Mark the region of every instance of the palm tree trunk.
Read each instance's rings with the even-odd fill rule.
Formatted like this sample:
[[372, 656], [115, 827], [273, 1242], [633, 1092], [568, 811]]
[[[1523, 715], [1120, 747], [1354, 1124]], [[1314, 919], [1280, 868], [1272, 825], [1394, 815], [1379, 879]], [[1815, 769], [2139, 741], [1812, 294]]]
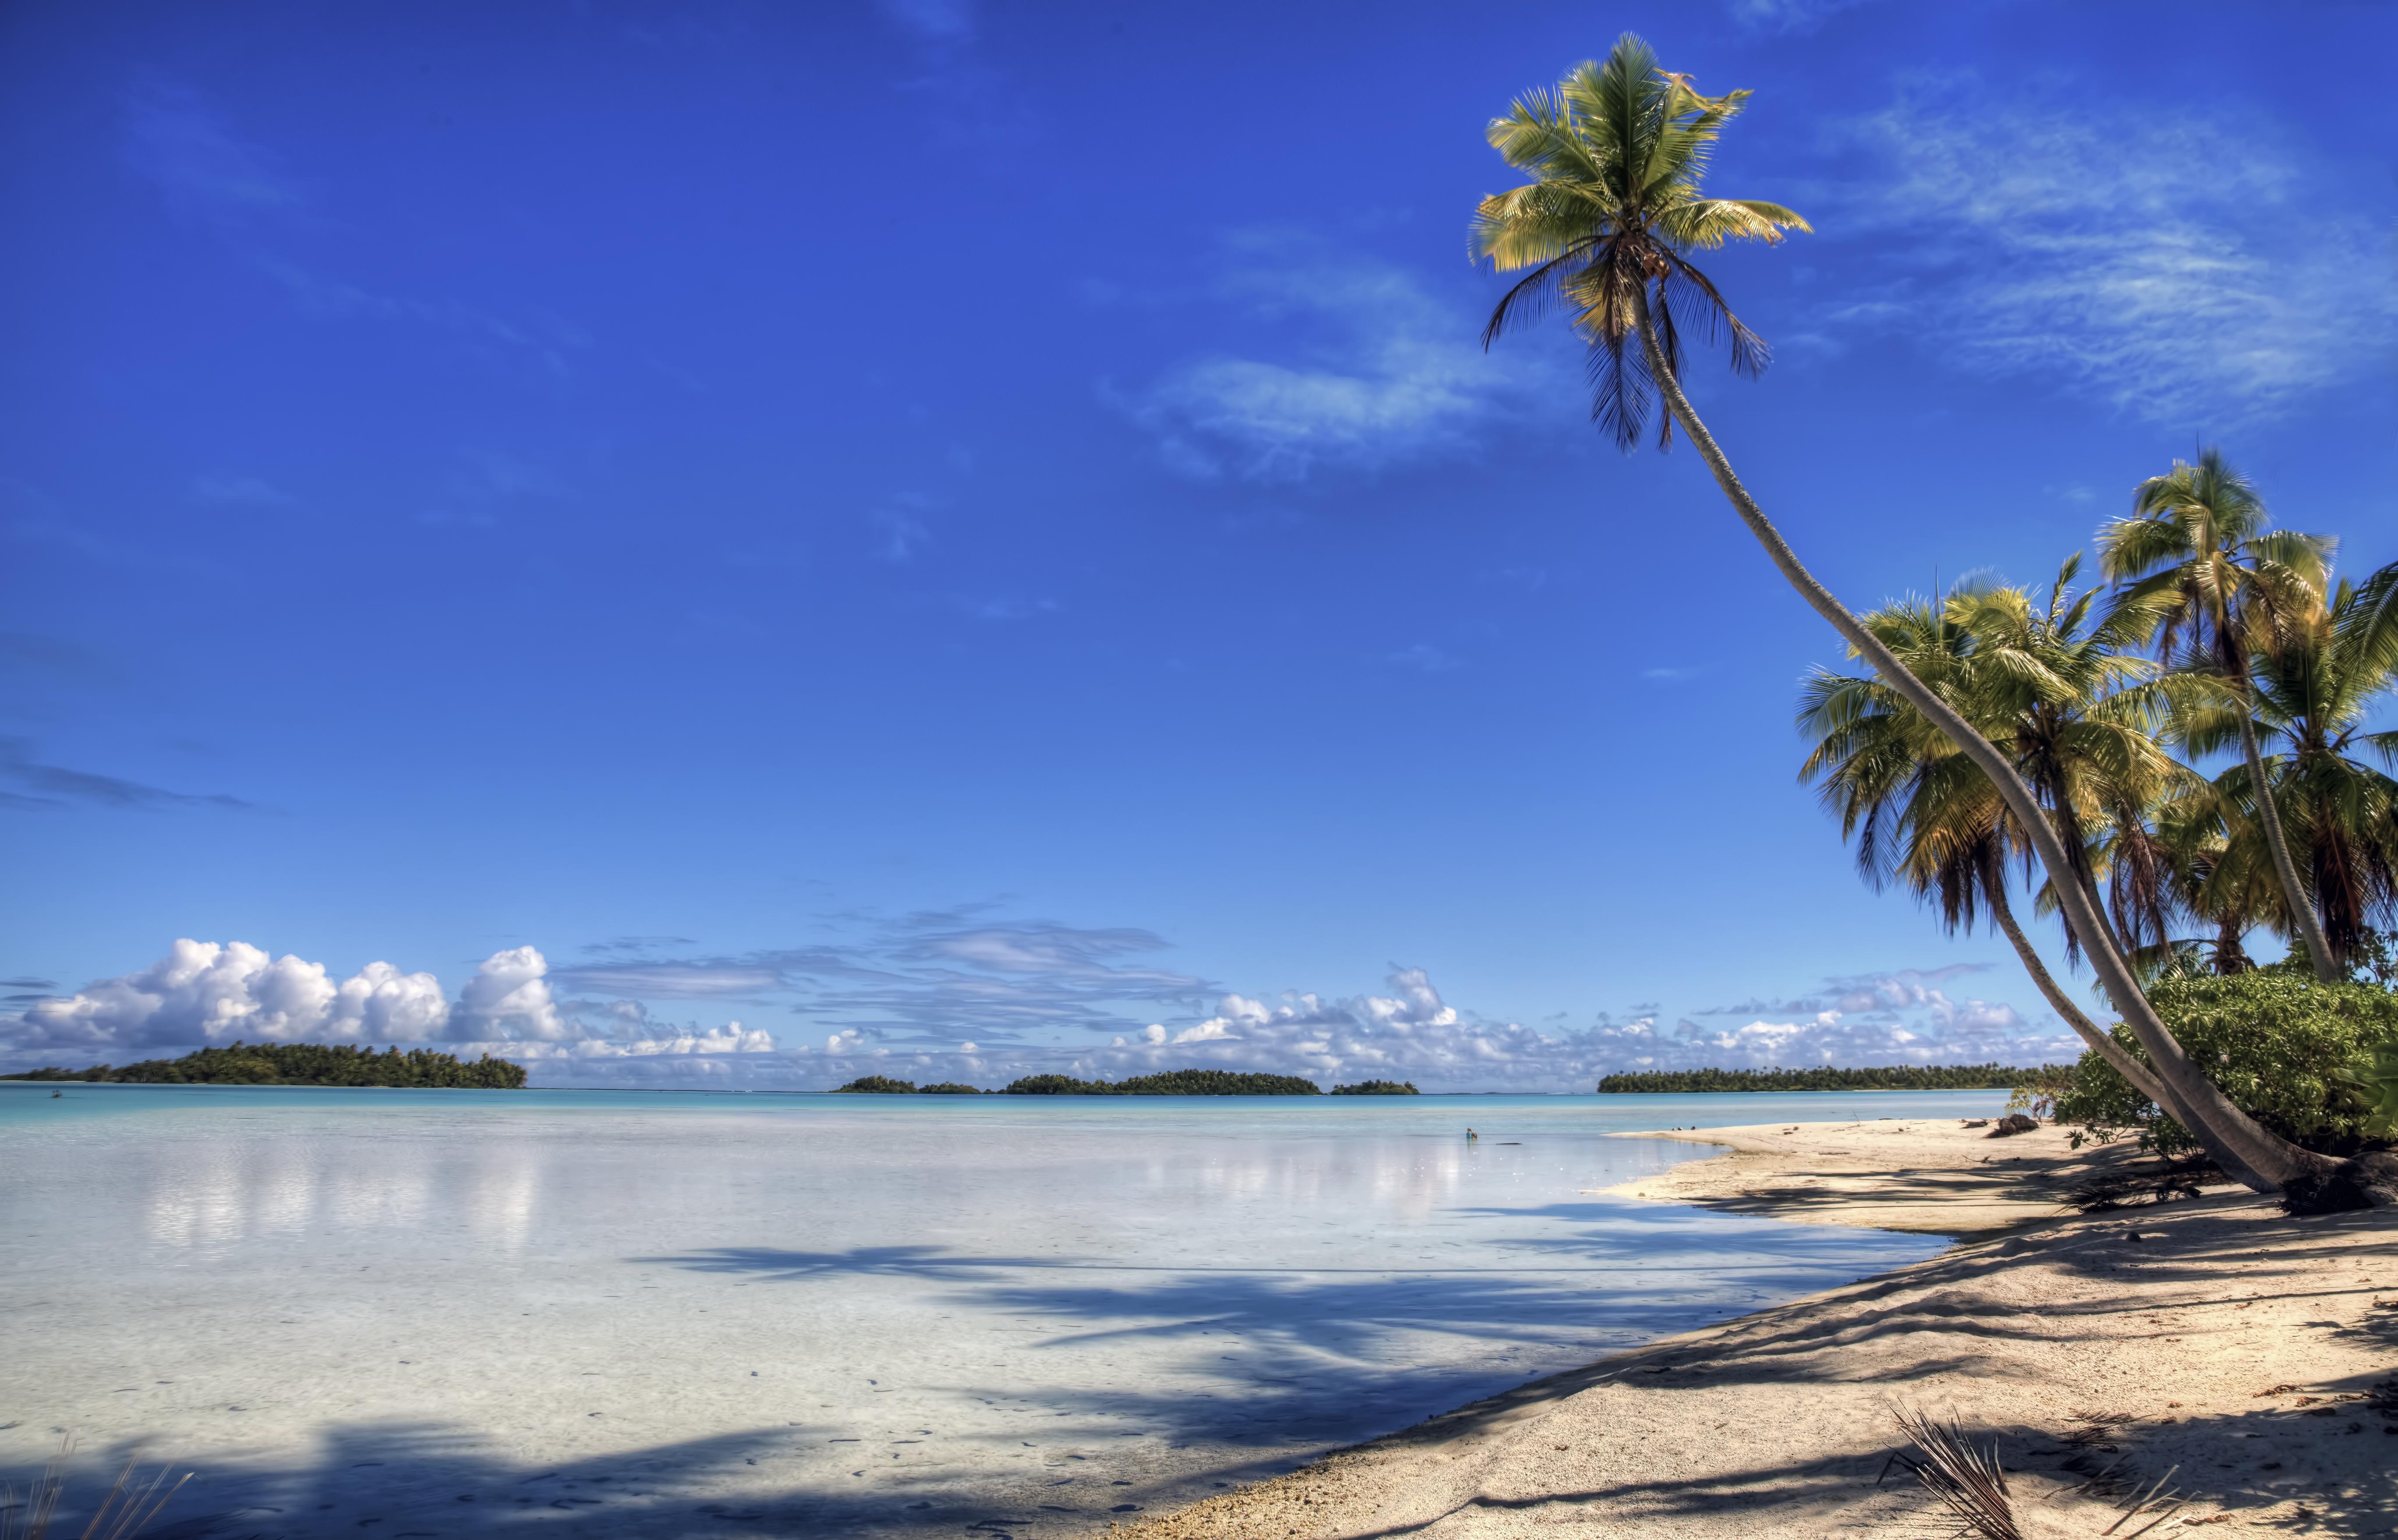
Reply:
[[2189, 1130], [2228, 1175], [2257, 1191], [2270, 1185], [2245, 1168], [2230, 1147], [2205, 1128], [2203, 1123], [2190, 1116], [2162, 1080], [2087, 1016], [2055, 980], [2013, 915], [2006, 895], [2004, 875], [1993, 852], [1982, 862], [1981, 884], [1996, 922], [2012, 944], [2025, 968], [2050, 1005], [2075, 1033], [2147, 1100], [2156, 1104]]
[[2192, 1116], [2185, 1126], [2203, 1141], [2220, 1142], [2254, 1190], [2272, 1191], [2301, 1176], [2327, 1173], [2337, 1163], [2298, 1147], [2258, 1126], [2201, 1073], [2149, 1005], [2082, 885], [2075, 879], [2064, 845], [2020, 776], [1995, 747], [1910, 670], [1804, 567], [1738, 478], [1682, 391], [1657, 341], [1644, 285], [1633, 285], [1633, 306], [1646, 362], [1670, 412], [1697, 448], [1724, 494], [1786, 580], [1878, 672], [1984, 772], [2030, 839], [2042, 863], [2059, 879], [2053, 884], [2068, 924], [2080, 938], [2110, 999], [2150, 1059], [2153, 1069]]
[[[2299, 880], [2266, 774], [2250, 709], [2243, 701], [2238, 722], [2243, 757], [2249, 773], [2257, 819], [2262, 830], [2287, 905], [2297, 939], [2308, 950], [2314, 975], [2322, 982], [2343, 982], [2346, 971], [2335, 961], [2316, 908]], [[2252, 702], [2254, 685], [2247, 686]]]

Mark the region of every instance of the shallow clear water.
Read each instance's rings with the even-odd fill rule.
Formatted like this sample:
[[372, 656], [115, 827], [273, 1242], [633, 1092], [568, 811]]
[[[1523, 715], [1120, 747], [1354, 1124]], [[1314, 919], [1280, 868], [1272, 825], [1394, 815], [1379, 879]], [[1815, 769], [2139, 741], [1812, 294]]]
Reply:
[[7, 1322], [0, 1474], [20, 1480], [70, 1431], [94, 1468], [141, 1444], [206, 1473], [168, 1516], [237, 1515], [245, 1534], [451, 1534], [539, 1522], [591, 1533], [1065, 1534], [1312, 1456], [1625, 1345], [1932, 1255], [1936, 1238], [1801, 1226], [1592, 1195], [1704, 1150], [1609, 1131], [1793, 1119], [1989, 1115], [2003, 1093], [1608, 1098], [1209, 1099], [856, 1098], [682, 1093], [350, 1091], [0, 1085], [0, 1319]]

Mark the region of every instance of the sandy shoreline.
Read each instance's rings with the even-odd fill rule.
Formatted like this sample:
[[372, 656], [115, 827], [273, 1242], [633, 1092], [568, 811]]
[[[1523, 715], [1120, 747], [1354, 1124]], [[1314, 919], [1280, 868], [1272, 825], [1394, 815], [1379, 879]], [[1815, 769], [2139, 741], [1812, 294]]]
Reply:
[[1901, 1474], [1878, 1482], [1894, 1448], [1893, 1406], [1957, 1416], [1982, 1439], [1998, 1438], [2025, 1535], [2097, 1535], [2129, 1498], [2167, 1474], [2184, 1506], [2146, 1511], [2116, 1533], [2240, 1532], [2386, 1535], [2398, 1520], [2398, 1215], [2383, 1210], [2295, 1221], [2243, 1191], [2092, 1215], [2058, 1217], [2065, 1189], [2129, 1157], [2122, 1148], [2075, 1153], [2053, 1128], [2001, 1140], [1951, 1123], [1885, 1119], [1653, 1133], [1731, 1148], [1608, 1193], [1798, 1220], [1960, 1235], [1960, 1246], [1936, 1259], [1554, 1376], [1260, 1483], [1119, 1530], [1140, 1540], [1349, 1540], [1570, 1534], [1678, 1537], [1953, 1533], [1926, 1493]]

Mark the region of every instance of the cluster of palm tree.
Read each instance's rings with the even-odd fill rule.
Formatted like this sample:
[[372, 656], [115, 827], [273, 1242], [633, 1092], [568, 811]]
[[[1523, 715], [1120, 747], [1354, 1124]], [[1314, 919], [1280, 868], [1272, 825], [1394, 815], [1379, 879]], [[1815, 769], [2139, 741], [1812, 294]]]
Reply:
[[[2270, 531], [2256, 492], [2212, 451], [2139, 486], [2133, 514], [2099, 532], [2101, 572], [2117, 579], [2110, 592], [2073, 590], [2081, 558], [2069, 558], [2046, 594], [1976, 580], [1866, 615], [1861, 623], [2010, 761], [2057, 833], [2077, 883], [2141, 979], [2202, 971], [2232, 975], [2254, 966], [2245, 940], [2258, 927], [2279, 935], [2321, 979], [2338, 980], [2383, 956], [2376, 925], [2398, 910], [2398, 781], [2366, 760], [2398, 761], [2398, 734], [2364, 732], [2367, 707], [2398, 682], [2398, 563], [2357, 586], [2331, 582], [2327, 539]], [[1798, 722], [1814, 745], [1801, 774], [1818, 783], [1869, 881], [1897, 883], [1931, 903], [1951, 931], [1987, 913], [2060, 1017], [2152, 1101], [2164, 1101], [2152, 1075], [2095, 1025], [2050, 974], [2014, 915], [2009, 883], [2018, 876], [2041, 913], [2061, 909], [2028, 840], [1989, 779], [1903, 695], [1879, 678], [1820, 670], [1806, 687]], [[2230, 750], [2238, 761], [2211, 777], [2191, 763]]]
[[[1727, 343], [1735, 371], [1757, 374], [1770, 355], [1689, 255], [1738, 238], [1774, 244], [1807, 222], [1782, 205], [1704, 194], [1708, 155], [1749, 93], [1706, 97], [1627, 34], [1609, 55], [1522, 99], [1489, 127], [1489, 142], [1529, 182], [1482, 201], [1473, 221], [1473, 254], [1520, 277], [1494, 309], [1484, 341], [1558, 306], [1588, 345], [1596, 420], [1629, 450], [1656, 412], [1661, 448], [1678, 426], [1776, 568], [1871, 670], [1861, 678], [1825, 674], [1810, 687], [1803, 720], [1819, 743], [1809, 762], [1872, 876], [1904, 880], [1956, 926], [1986, 912], [2014, 944], [2049, 1002], [2090, 1047], [2199, 1140], [2225, 1170], [2259, 1192], [2323, 1183], [2335, 1163], [2263, 1128], [2205, 1076], [2149, 1003], [2143, 982], [2168, 969], [2246, 966], [2243, 938], [2260, 925], [2285, 936], [2324, 980], [2342, 979], [2392, 905], [2397, 784], [2358, 756], [2398, 757], [2398, 735], [2364, 733], [2364, 710], [2398, 672], [2398, 566], [2356, 586], [2332, 580], [2330, 541], [2271, 530], [2257, 493], [2212, 452], [2140, 485], [2132, 514], [2099, 533], [2100, 573], [2109, 590], [2074, 592], [2078, 557], [2044, 595], [1982, 583], [1858, 616], [1812, 575], [1741, 480], [1681, 387], [1685, 334]], [[2014, 880], [2057, 920], [2141, 1051], [2135, 1057], [2081, 1009], [2039, 960], [2008, 899]], [[2208, 778], [2191, 762], [2237, 748], [2239, 763]]]

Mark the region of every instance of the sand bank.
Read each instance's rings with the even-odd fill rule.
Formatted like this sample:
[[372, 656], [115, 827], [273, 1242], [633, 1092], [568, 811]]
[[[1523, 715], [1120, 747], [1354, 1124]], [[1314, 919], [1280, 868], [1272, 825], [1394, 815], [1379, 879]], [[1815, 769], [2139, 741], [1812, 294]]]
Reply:
[[1832, 1223], [1886, 1223], [1981, 1234], [1939, 1258], [1550, 1378], [1266, 1481], [1128, 1528], [1140, 1540], [1559, 1535], [1685, 1537], [1951, 1533], [1926, 1494], [1900, 1473], [1877, 1482], [1895, 1447], [1892, 1406], [1955, 1415], [2001, 1445], [2025, 1535], [2088, 1536], [2106, 1530], [2127, 1495], [2167, 1474], [2189, 1500], [2149, 1533], [2279, 1532], [2345, 1535], [2391, 1533], [2398, 1512], [2398, 1215], [2386, 1210], [2292, 1221], [2267, 1201], [2235, 1192], [2087, 1217], [2057, 1218], [2056, 1193], [2085, 1167], [2121, 1162], [2122, 1152], [2076, 1155], [2052, 1128], [2009, 1140], [1895, 1119], [1890, 1123], [1795, 1125], [1685, 1134], [1734, 1151], [1633, 1185], [1630, 1193]]
[[1989, 1128], [1958, 1120], [1884, 1118], [1869, 1121], [1755, 1125], [1616, 1136], [1665, 1139], [1729, 1148], [1731, 1153], [1677, 1166], [1603, 1192], [1606, 1196], [1659, 1200], [1798, 1222], [1969, 1236], [2056, 1219], [2064, 1196], [2079, 1183], [2137, 1161], [2131, 1141], [2073, 1150], [2068, 1132], [2050, 1125], [2003, 1138], [1991, 1137]]

